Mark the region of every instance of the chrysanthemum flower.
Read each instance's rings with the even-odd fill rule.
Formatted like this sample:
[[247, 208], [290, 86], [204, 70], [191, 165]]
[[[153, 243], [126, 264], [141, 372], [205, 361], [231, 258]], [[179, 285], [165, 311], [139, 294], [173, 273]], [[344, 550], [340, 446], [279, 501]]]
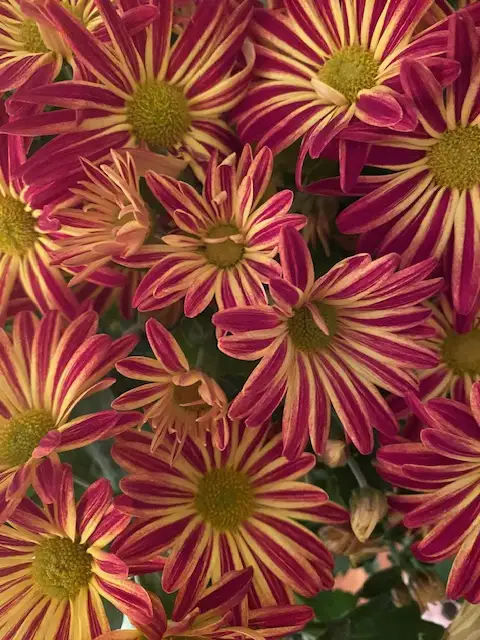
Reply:
[[137, 338], [131, 335], [114, 341], [107, 335], [95, 335], [98, 322], [96, 314], [92, 312], [84, 313], [65, 328], [59, 312], [48, 312], [40, 322], [32, 312], [23, 312], [15, 316], [11, 335], [0, 329], [0, 521], [8, 517], [32, 483], [37, 492], [42, 496], [42, 485], [50, 467], [48, 459], [58, 460], [58, 453], [78, 448], [100, 439], [107, 438], [122, 430], [139, 424], [142, 416], [136, 412], [121, 413], [106, 411], [70, 418], [70, 414], [80, 400], [114, 384], [114, 378], [104, 378], [118, 360], [126, 356], [136, 344]]
[[463, 597], [470, 602], [480, 603], [480, 564], [478, 551], [480, 543], [480, 496], [478, 490], [480, 475], [480, 382], [473, 385], [470, 400], [471, 408], [454, 400], [438, 399], [427, 402], [423, 407], [417, 402], [417, 412], [426, 426], [421, 433], [421, 442], [395, 444], [384, 447], [378, 453], [378, 471], [386, 480], [397, 486], [418, 492], [418, 494], [391, 496], [392, 506], [407, 513], [403, 522], [408, 528], [429, 527], [429, 531], [423, 539], [412, 547], [417, 558], [424, 562], [436, 563], [455, 555], [447, 586], [447, 595], [453, 599]]
[[238, 162], [234, 153], [218, 165], [215, 156], [210, 161], [202, 197], [188, 184], [151, 173], [147, 174], [147, 181], [152, 191], [171, 216], [180, 230], [164, 236], [162, 240], [176, 251], [161, 259], [150, 271], [139, 286], [133, 303], [142, 311], [161, 308], [185, 296], [184, 310], [186, 316], [193, 317], [202, 312], [214, 297], [219, 309], [240, 305], [266, 304], [267, 300], [263, 284], [281, 273], [279, 264], [273, 259], [278, 249], [279, 234], [283, 227], [291, 225], [300, 230], [306, 223], [305, 215], [288, 214], [293, 198], [292, 191], [282, 190], [260, 205], [271, 178], [273, 167], [271, 150], [264, 148], [254, 157], [250, 146], [246, 146]]
[[440, 22], [455, 12], [455, 10], [460, 10], [477, 3], [477, 0], [456, 0], [454, 7], [454, 3], [447, 0], [435, 0], [422, 19], [422, 26], [429, 26]]
[[[20, 87], [37, 75], [37, 83], [42, 84], [54, 80], [60, 72], [64, 59], [71, 65], [75, 65], [72, 53], [61, 34], [50, 21], [42, 3], [31, 0], [0, 0], [0, 93]], [[64, 6], [79, 19], [86, 29], [92, 31], [101, 24], [101, 18], [93, 0], [63, 0]]]
[[337, 220], [341, 232], [363, 234], [361, 248], [381, 255], [393, 251], [402, 255], [402, 265], [412, 264], [429, 256], [444, 257], [446, 271], [450, 274], [454, 306], [459, 313], [466, 314], [470, 312], [480, 290], [480, 225], [477, 214], [477, 194], [480, 184], [480, 130], [478, 113], [480, 108], [478, 40], [474, 25], [468, 15], [455, 14], [449, 21], [449, 57], [460, 63], [461, 72], [457, 79], [444, 90], [437, 82], [429, 69], [416, 59], [405, 62], [402, 69], [402, 82], [406, 92], [414, 101], [418, 110], [420, 127], [417, 131], [401, 135], [357, 130], [358, 139], [374, 143], [367, 160], [367, 164], [394, 171], [386, 176], [361, 176], [354, 191], [368, 194], [344, 210]]
[[232, 404], [228, 414], [234, 419], [245, 418], [248, 426], [258, 426], [268, 419], [285, 397], [283, 419], [284, 455], [291, 460], [302, 453], [307, 443], [309, 434], [314, 450], [321, 455], [329, 434], [331, 403], [349, 437], [361, 453], [369, 453], [373, 447], [373, 426], [383, 433], [394, 435], [399, 427], [377, 386], [400, 395], [417, 388], [413, 369], [436, 366], [438, 359], [434, 352], [420, 344], [430, 311], [418, 304], [439, 290], [441, 279], [425, 280], [436, 264], [432, 259], [395, 274], [400, 259], [394, 253], [374, 261], [368, 254], [359, 254], [341, 261], [315, 282], [312, 260], [306, 244], [300, 234], [293, 229], [284, 228], [280, 243], [280, 254], [284, 279], [273, 278], [268, 286], [276, 306], [239, 307], [217, 312], [212, 319], [217, 328], [230, 334], [219, 339], [219, 348], [231, 357], [247, 360], [261, 360]]
[[[22, 100], [65, 107], [63, 111], [46, 112], [34, 118], [19, 119], [9, 125], [8, 131], [23, 132], [28, 135], [62, 134], [38, 151], [26, 164], [24, 176], [40, 182], [45, 182], [53, 170], [57, 178], [77, 170], [76, 162], [79, 155], [95, 160], [106, 156], [111, 148], [131, 147], [134, 155], [136, 150], [167, 151], [189, 162], [199, 175], [204, 175], [200, 163], [206, 163], [214, 149], [227, 156], [237, 144], [235, 136], [222, 117], [244, 96], [249, 82], [254, 59], [253, 45], [244, 39], [252, 11], [249, 0], [244, 1], [234, 11], [230, 11], [228, 0], [203, 0], [179, 37], [171, 46], [173, 0], [158, 2], [158, 18], [132, 39], [109, 0], [95, 0], [113, 44], [113, 48], [97, 39], [55, 0], [47, 0], [46, 5], [49, 15], [82, 65], [88, 70], [88, 79], [57, 82], [20, 93]], [[164, 163], [163, 157], [151, 152], [151, 168], [156, 169], [155, 161]], [[54, 154], [52, 150], [60, 148], [62, 154]]]
[[252, 578], [252, 568], [239, 571], [232, 571], [222, 577], [220, 581], [197, 594], [185, 592], [176, 598], [173, 620], [168, 620], [162, 603], [157, 596], [150, 594], [153, 608], [153, 617], [148, 625], [134, 622], [137, 630], [105, 633], [97, 640], [162, 640], [193, 637], [215, 640], [229, 640], [233, 637], [260, 640], [264, 638], [279, 638], [299, 631], [314, 617], [311, 607], [299, 605], [272, 606], [254, 610], [246, 610], [243, 619], [233, 609], [243, 603]]
[[158, 243], [156, 220], [140, 193], [139, 177], [133, 159], [129, 153], [124, 157], [112, 149], [111, 154], [112, 164], [102, 164], [98, 167], [83, 159], [82, 164], [87, 180], [81, 180], [79, 186], [70, 190], [79, 199], [69, 208], [57, 207], [50, 218], [60, 224], [57, 240], [58, 249], [52, 255], [53, 263], [68, 269], [75, 268], [75, 274], [69, 283], [71, 287], [79, 282], [88, 279], [91, 274], [105, 266], [119, 263], [124, 266], [133, 266], [139, 268], [147, 268], [155, 264], [168, 248]]
[[[36, 206], [36, 189], [24, 181], [15, 177], [25, 160], [31, 142], [22, 137], [0, 135], [0, 326], [4, 322], [8, 304], [16, 283], [20, 283], [26, 294], [42, 312], [52, 309], [58, 309], [70, 318], [75, 316], [78, 304], [73, 294], [69, 291], [60, 269], [51, 264], [50, 251], [56, 246], [52, 232], [54, 228], [42, 214], [42, 209]], [[7, 121], [4, 102], [0, 100], [0, 123]]]
[[[448, 297], [443, 294], [435, 303], [429, 304], [432, 314], [428, 322], [434, 331], [425, 344], [437, 353], [440, 361], [435, 368], [418, 371], [419, 385], [416, 395], [423, 402], [443, 396], [449, 396], [453, 399], [463, 403], [468, 403], [473, 383], [480, 379], [480, 298], [469, 316], [463, 316], [456, 313]], [[404, 398], [393, 398], [388, 402], [398, 418], [406, 418], [411, 412]], [[410, 416], [412, 430], [418, 422], [415, 416]], [[409, 428], [407, 437], [411, 438], [414, 432]]]
[[130, 410], [142, 407], [146, 409], [144, 418], [149, 421], [155, 433], [152, 445], [152, 451], [161, 443], [168, 431], [176, 434], [171, 452], [172, 460], [176, 457], [187, 436], [194, 437], [205, 443], [206, 431], [210, 432], [214, 445], [220, 449], [224, 449], [229, 439], [229, 422], [227, 416], [228, 402], [224, 392], [214, 380], [199, 370], [191, 369], [183, 352], [173, 336], [156, 320], [152, 318], [146, 322], [146, 335], [156, 359], [139, 356], [134, 356], [119, 361], [115, 367], [125, 377], [148, 382], [122, 394], [112, 403], [112, 407], [121, 410]]
[[291, 603], [293, 592], [310, 596], [333, 585], [332, 571], [333, 560], [319, 539], [296, 520], [339, 523], [348, 522], [349, 515], [344, 508], [329, 502], [326, 493], [318, 487], [297, 481], [315, 465], [315, 456], [305, 453], [292, 463], [281, 456], [282, 444], [281, 435], [272, 435], [267, 424], [256, 430], [234, 422], [229, 443], [223, 452], [188, 437], [173, 469], [170, 465], [173, 436], [167, 436], [163, 445], [151, 452], [152, 434], [132, 430], [119, 436], [111, 455], [130, 474], [120, 481], [125, 496], [118, 497], [118, 508], [139, 518], [115, 543], [115, 549], [135, 563], [135, 558], [156, 558], [161, 550], [170, 549], [162, 576], [164, 590], [171, 592], [183, 586], [193, 593], [210, 579], [215, 583], [228, 571], [253, 566], [253, 582], [249, 597], [252, 607]]
[[[317, 158], [329, 142], [356, 119], [368, 125], [406, 131], [415, 129], [417, 118], [413, 103], [402, 92], [399, 81], [401, 62], [409, 56], [426, 60], [441, 75], [450, 74], [449, 63], [436, 57], [446, 49], [446, 34], [442, 31], [421, 39], [412, 38], [413, 31], [433, 0], [415, 0], [400, 2], [396, 0], [356, 0], [316, 2], [312, 0], [284, 0], [284, 11], [260, 10], [255, 13], [252, 30], [257, 42], [255, 71], [256, 82], [245, 100], [235, 109], [234, 116], [242, 141], [260, 140], [259, 144], [270, 146], [275, 154], [302, 137], [302, 144], [297, 163], [297, 183], [301, 184], [301, 171], [305, 155]], [[362, 166], [367, 147], [342, 142], [340, 157], [343, 184], [347, 186], [354, 182]]]
[[77, 505], [75, 503], [72, 474], [69, 466], [63, 465], [46, 478], [52, 504], [39, 506], [25, 497], [7, 524], [0, 525], [0, 555], [2, 559], [2, 571], [0, 577], [0, 589], [2, 593], [2, 614], [0, 618], [0, 634], [3, 640], [83, 640], [94, 638], [110, 629], [102, 598], [110, 602], [127, 616], [137, 617], [146, 624], [152, 616], [152, 606], [147, 592], [133, 581], [128, 580], [128, 566], [119, 558], [104, 548], [125, 529], [130, 519], [112, 505], [112, 490], [108, 480], [100, 479], [87, 489]]

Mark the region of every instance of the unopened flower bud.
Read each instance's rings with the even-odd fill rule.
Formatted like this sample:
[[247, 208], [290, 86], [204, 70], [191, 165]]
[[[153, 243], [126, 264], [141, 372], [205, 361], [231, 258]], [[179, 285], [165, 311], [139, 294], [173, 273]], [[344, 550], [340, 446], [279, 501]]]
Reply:
[[412, 599], [409, 592], [407, 587], [404, 585], [400, 585], [391, 589], [391, 593], [392, 601], [395, 607], [400, 608], [407, 606], [412, 602]]
[[325, 465], [331, 468], [343, 467], [347, 462], [347, 446], [345, 442], [341, 440], [328, 440], [321, 458]]
[[349, 555], [357, 551], [360, 546], [358, 541], [352, 531], [348, 528], [328, 525], [321, 528], [319, 532], [320, 537], [329, 551], [333, 554], [338, 555]]
[[438, 574], [432, 571], [428, 571], [420, 570], [411, 575], [408, 586], [411, 596], [418, 604], [422, 612], [426, 609], [429, 603], [438, 602], [442, 600], [445, 596], [445, 587], [443, 582]]
[[379, 490], [368, 487], [362, 487], [353, 491], [350, 500], [350, 514], [351, 526], [358, 540], [364, 542], [369, 538], [375, 527], [385, 516], [388, 510], [388, 505], [385, 495]]

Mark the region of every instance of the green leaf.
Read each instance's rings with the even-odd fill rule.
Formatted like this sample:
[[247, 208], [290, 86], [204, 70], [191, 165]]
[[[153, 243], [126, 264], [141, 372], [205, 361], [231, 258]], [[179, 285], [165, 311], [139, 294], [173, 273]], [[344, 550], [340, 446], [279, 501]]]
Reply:
[[330, 622], [338, 619], [346, 615], [356, 608], [358, 598], [356, 595], [339, 590], [320, 592], [316, 597], [307, 599], [302, 598], [302, 601], [313, 608], [315, 612], [317, 622]]
[[364, 598], [371, 598], [380, 594], [389, 592], [394, 587], [402, 584], [401, 574], [399, 568], [393, 567], [374, 574], [368, 578], [360, 592], [359, 595]]

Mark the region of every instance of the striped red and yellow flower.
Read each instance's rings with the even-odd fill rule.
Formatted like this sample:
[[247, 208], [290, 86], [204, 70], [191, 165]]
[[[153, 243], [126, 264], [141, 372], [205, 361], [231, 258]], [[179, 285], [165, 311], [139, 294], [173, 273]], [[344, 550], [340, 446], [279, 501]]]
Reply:
[[416, 412], [425, 426], [420, 433], [421, 442], [408, 442], [384, 446], [378, 453], [378, 471], [388, 482], [417, 493], [405, 495], [397, 494], [390, 497], [392, 507], [405, 512], [404, 523], [408, 528], [428, 527], [429, 531], [421, 541], [413, 545], [412, 549], [417, 558], [423, 562], [437, 563], [454, 555], [454, 559], [447, 585], [447, 595], [453, 599], [464, 598], [470, 602], [480, 603], [480, 498], [478, 490], [480, 475], [480, 382], [475, 382], [472, 387], [469, 407], [454, 400], [440, 399], [431, 400], [423, 406], [412, 397]]
[[233, 422], [229, 443], [223, 451], [187, 437], [172, 469], [171, 464], [172, 435], [167, 435], [162, 446], [151, 452], [152, 434], [132, 430], [120, 435], [112, 450], [112, 456], [129, 474], [121, 480], [122, 496], [116, 499], [118, 508], [139, 518], [114, 544], [115, 551], [134, 565], [141, 559], [157, 558], [160, 551], [169, 550], [162, 576], [163, 587], [168, 593], [181, 588], [189, 590], [189, 600], [210, 578], [214, 584], [227, 572], [253, 566], [253, 580], [248, 599], [252, 607], [292, 604], [293, 591], [309, 597], [333, 585], [331, 556], [317, 537], [296, 520], [339, 523], [348, 522], [349, 516], [345, 509], [329, 501], [324, 490], [299, 480], [315, 465], [315, 456], [304, 453], [294, 463], [283, 458], [281, 435], [273, 435], [269, 424], [254, 430]]
[[[94, 162], [107, 156], [111, 148], [129, 147], [134, 158], [145, 160], [145, 151], [168, 152], [189, 163], [200, 176], [212, 152], [216, 150], [225, 157], [237, 146], [236, 136], [223, 117], [246, 93], [254, 60], [253, 46], [245, 37], [252, 10], [250, 2], [245, 0], [232, 10], [228, 0], [204, 0], [171, 46], [173, 0], [163, 0], [155, 3], [157, 14], [152, 23], [133, 36], [128, 32], [110, 0], [96, 0], [96, 4], [112, 42], [112, 46], [95, 37], [56, 0], [47, 0], [45, 6], [49, 16], [73, 51], [82, 70], [82, 78], [54, 83], [18, 92], [16, 98], [24, 101], [64, 107], [61, 111], [45, 112], [33, 118], [18, 119], [3, 130], [30, 135], [61, 134], [43, 147], [25, 165], [24, 176], [39, 183], [46, 181], [52, 170], [60, 177], [78, 172], [77, 161], [79, 154]], [[149, 153], [148, 158], [152, 169], [162, 170], [165, 158], [157, 153]], [[130, 7], [143, 6], [142, 0], [132, 0]], [[62, 154], [52, 153], [61, 147]]]
[[[69, 284], [73, 286], [81, 281], [86, 280], [97, 270], [117, 264], [129, 267], [148, 268], [157, 262], [169, 248], [159, 244], [161, 229], [157, 229], [157, 220], [140, 193], [139, 177], [134, 161], [128, 151], [124, 157], [112, 149], [110, 162], [97, 167], [85, 159], [81, 160], [87, 180], [81, 180], [79, 185], [69, 190], [78, 198], [67, 208], [57, 207], [49, 218], [60, 223], [56, 240], [57, 248], [52, 255], [53, 263], [76, 272]], [[125, 284], [119, 279], [115, 286]]]
[[4, 521], [13, 511], [31, 485], [41, 496], [44, 478], [60, 452], [72, 450], [114, 435], [141, 422], [142, 415], [137, 412], [118, 413], [110, 410], [69, 418], [72, 411], [82, 399], [111, 386], [115, 380], [106, 376], [118, 360], [126, 356], [136, 344], [137, 337], [129, 335], [114, 341], [108, 335], [96, 334], [98, 319], [94, 312], [85, 312], [67, 326], [58, 312], [49, 312], [39, 321], [32, 312], [21, 312], [15, 316], [11, 334], [0, 328], [0, 521]]
[[102, 598], [108, 601], [125, 614], [148, 623], [152, 615], [152, 605], [147, 592], [128, 577], [128, 566], [118, 557], [105, 549], [128, 525], [130, 518], [112, 506], [112, 490], [108, 480], [101, 479], [92, 484], [75, 505], [72, 471], [67, 464], [57, 467], [53, 466], [43, 476], [45, 499], [40, 507], [28, 498], [24, 498], [6, 524], [0, 525], [0, 555], [2, 559], [2, 570], [0, 578], [1, 602], [0, 633], [3, 640], [81, 640], [92, 639], [110, 629]]
[[[413, 101], [403, 93], [399, 79], [401, 64], [407, 58], [413, 56], [431, 66], [442, 80], [451, 75], [451, 64], [439, 57], [446, 49], [446, 36], [443, 29], [419, 38], [412, 35], [420, 20], [433, 0], [331, 0], [320, 2], [313, 0], [283, 0], [284, 10], [257, 10], [253, 21], [252, 32], [256, 42], [255, 82], [247, 97], [233, 112], [242, 141], [259, 140], [259, 145], [269, 145], [275, 154], [302, 138], [302, 143], [297, 162], [296, 183], [301, 185], [303, 161], [308, 154], [317, 159], [328, 144], [352, 123], [360, 121], [366, 125], [401, 131], [413, 131], [418, 123]], [[355, 182], [364, 162], [368, 146], [341, 140], [340, 158], [342, 185], [346, 188]]]
[[332, 404], [348, 436], [361, 453], [369, 453], [373, 447], [373, 427], [386, 434], [394, 435], [398, 429], [396, 419], [377, 387], [402, 395], [417, 388], [414, 369], [436, 366], [438, 356], [420, 343], [428, 329], [426, 322], [431, 312], [419, 304], [439, 290], [442, 279], [426, 279], [436, 264], [432, 259], [395, 273], [400, 258], [394, 253], [374, 261], [368, 254], [360, 254], [343, 260], [315, 282], [312, 259], [305, 242], [299, 232], [287, 227], [282, 232], [279, 249], [284, 279], [273, 278], [268, 286], [275, 306], [240, 307], [221, 311], [212, 316], [217, 329], [230, 334], [219, 338], [219, 348], [231, 357], [247, 360], [261, 360], [232, 404], [228, 414], [234, 419], [244, 418], [249, 427], [261, 426], [285, 398], [283, 417], [284, 456], [292, 460], [302, 453], [310, 437], [314, 451], [322, 454], [329, 433]]
[[153, 616], [151, 622], [147, 625], [135, 622], [136, 629], [132, 631], [108, 632], [100, 636], [97, 640], [156, 640], [197, 637], [214, 640], [229, 640], [233, 637], [257, 640], [283, 637], [301, 630], [314, 617], [311, 607], [300, 605], [273, 606], [256, 609], [248, 609], [246, 595], [252, 579], [252, 569], [248, 568], [240, 571], [233, 571], [226, 574], [216, 583], [193, 595], [186, 591], [176, 596], [172, 620], [168, 620], [162, 603], [157, 596], [150, 594], [153, 608]]
[[449, 16], [453, 14], [456, 10], [460, 10], [477, 4], [477, 7], [473, 11], [475, 14], [480, 8], [477, 3], [477, 0], [456, 0], [455, 2], [451, 2], [448, 0], [435, 0], [422, 19], [422, 25], [426, 27], [440, 22]]
[[123, 376], [147, 383], [129, 390], [114, 400], [112, 407], [119, 410], [145, 409], [144, 419], [150, 423], [155, 433], [151, 444], [153, 452], [162, 442], [167, 433], [174, 433], [176, 437], [172, 440], [171, 459], [175, 459], [188, 436], [205, 443], [207, 432], [210, 432], [213, 444], [220, 449], [224, 449], [229, 440], [228, 401], [222, 389], [211, 377], [196, 369], [191, 368], [182, 350], [172, 335], [160, 322], [152, 318], [146, 322], [146, 335], [156, 359], [139, 356], [133, 356], [117, 362], [116, 368]]
[[[50, 309], [58, 309], [69, 318], [75, 317], [78, 305], [74, 295], [68, 288], [63, 275], [59, 268], [51, 265], [51, 252], [55, 246], [54, 232], [56, 227], [42, 214], [61, 192], [60, 184], [50, 191], [35, 187], [18, 177], [19, 170], [25, 162], [32, 141], [20, 136], [10, 136], [0, 135], [0, 327], [4, 323], [10, 299], [18, 284], [41, 312], [45, 312]], [[4, 102], [0, 99], [0, 124], [8, 121]]]
[[254, 157], [251, 147], [247, 145], [239, 159], [233, 154], [218, 164], [215, 155], [209, 163], [202, 197], [187, 183], [152, 173], [147, 173], [147, 181], [153, 193], [171, 216], [179, 230], [162, 237], [173, 252], [159, 260], [142, 281], [134, 298], [134, 304], [142, 311], [162, 308], [184, 297], [185, 316], [193, 317], [202, 312], [214, 298], [220, 309], [240, 305], [267, 304], [264, 283], [281, 274], [280, 265], [273, 259], [277, 252], [280, 230], [287, 225], [300, 229], [306, 224], [306, 216], [288, 213], [294, 196], [290, 190], [283, 190], [262, 202], [272, 175], [273, 163], [271, 151], [264, 147]]
[[[449, 21], [449, 58], [457, 64], [457, 79], [443, 90], [429, 69], [419, 60], [406, 61], [402, 68], [402, 83], [406, 92], [414, 101], [418, 110], [419, 128], [411, 133], [358, 130], [355, 134], [358, 140], [373, 144], [367, 159], [367, 164], [394, 172], [377, 176], [361, 176], [353, 191], [364, 196], [344, 210], [338, 218], [339, 229], [346, 233], [362, 234], [360, 249], [381, 255], [393, 251], [402, 255], [402, 265], [412, 264], [429, 256], [443, 259], [445, 271], [451, 281], [454, 307], [460, 314], [469, 314], [480, 291], [480, 225], [477, 212], [477, 202], [480, 183], [480, 121], [479, 117], [480, 99], [479, 89], [480, 63], [475, 25], [467, 14], [456, 12]], [[314, 189], [323, 192], [322, 183], [317, 183]]]

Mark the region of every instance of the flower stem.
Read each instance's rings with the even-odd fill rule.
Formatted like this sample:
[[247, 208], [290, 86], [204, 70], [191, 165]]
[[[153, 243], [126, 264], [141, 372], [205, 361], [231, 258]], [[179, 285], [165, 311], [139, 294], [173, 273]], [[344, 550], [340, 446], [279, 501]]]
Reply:
[[355, 477], [360, 488], [368, 487], [368, 484], [364, 475], [355, 459], [351, 457], [347, 458], [347, 463]]

